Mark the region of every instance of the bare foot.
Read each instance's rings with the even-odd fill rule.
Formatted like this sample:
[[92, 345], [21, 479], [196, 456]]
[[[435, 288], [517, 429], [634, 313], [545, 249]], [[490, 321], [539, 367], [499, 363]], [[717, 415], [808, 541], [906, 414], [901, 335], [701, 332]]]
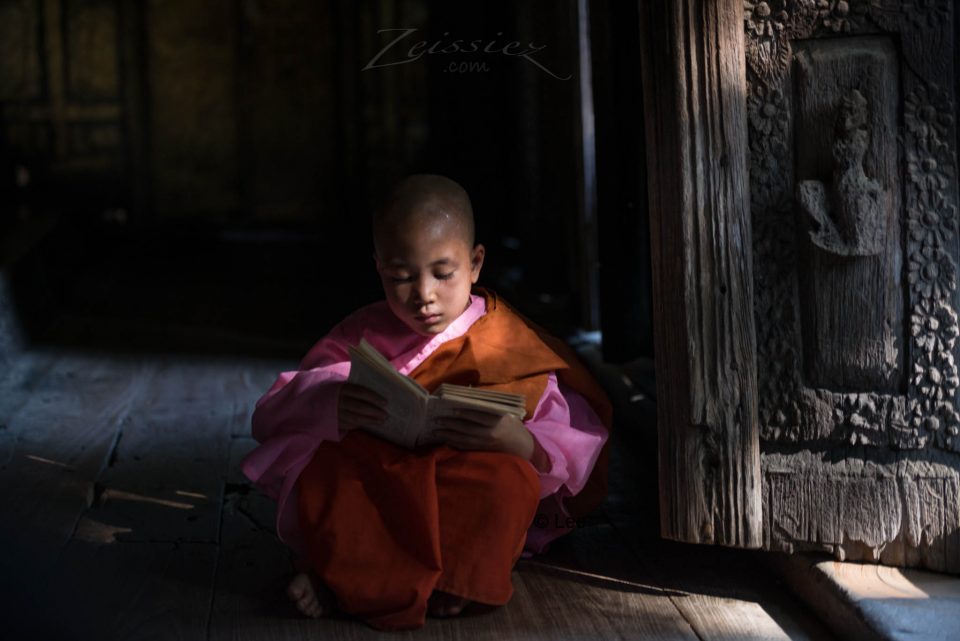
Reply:
[[287, 594], [291, 601], [295, 603], [299, 611], [306, 616], [313, 618], [318, 618], [330, 614], [334, 608], [333, 595], [326, 586], [315, 580], [313, 576], [304, 572], [300, 572], [293, 577], [287, 589]]
[[470, 601], [468, 599], [455, 595], [437, 590], [434, 590], [428, 601], [428, 612], [431, 616], [438, 617], [449, 617], [459, 615]]

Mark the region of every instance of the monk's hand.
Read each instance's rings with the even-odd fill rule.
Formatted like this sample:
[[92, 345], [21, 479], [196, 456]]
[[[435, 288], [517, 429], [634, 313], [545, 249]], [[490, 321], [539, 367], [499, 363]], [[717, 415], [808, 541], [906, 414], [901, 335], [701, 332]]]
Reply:
[[511, 415], [498, 415], [483, 410], [464, 409], [452, 409], [450, 415], [436, 417], [433, 422], [433, 435], [444, 444], [457, 449], [494, 451], [514, 454], [530, 461], [538, 447], [534, 437], [521, 420]]
[[350, 430], [360, 427], [375, 427], [383, 424], [387, 420], [386, 401], [380, 395], [366, 387], [345, 381], [341, 386], [338, 399], [338, 421], [341, 430]]

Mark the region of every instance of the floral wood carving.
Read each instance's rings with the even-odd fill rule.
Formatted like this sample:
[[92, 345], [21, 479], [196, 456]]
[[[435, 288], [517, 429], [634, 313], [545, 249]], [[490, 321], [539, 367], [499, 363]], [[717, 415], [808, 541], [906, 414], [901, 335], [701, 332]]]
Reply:
[[[920, 82], [906, 95], [902, 136], [906, 153], [907, 195], [909, 282], [913, 306], [910, 329], [913, 370], [910, 380], [910, 437], [919, 448], [931, 441], [937, 447], [960, 453], [960, 417], [956, 409], [956, 396], [960, 383], [955, 357], [956, 340], [960, 331], [954, 304], [957, 281], [956, 264], [948, 249], [956, 243], [957, 215], [955, 196], [956, 156], [951, 144], [954, 128], [951, 103], [946, 93], [934, 85], [926, 85]], [[931, 3], [930, 13], [938, 11], [936, 3]]]
[[[902, 65], [902, 124], [898, 135], [902, 192], [895, 218], [905, 232], [903, 271], [909, 300], [906, 388], [900, 393], [841, 393], [806, 387], [802, 379], [797, 283], [797, 244], [799, 230], [795, 210], [823, 221], [825, 209], [802, 208], [802, 189], [795, 185], [792, 135], [791, 41], [840, 33], [914, 33], [935, 24], [952, 24], [952, 9], [942, 0], [873, 0], [861, 2], [774, 0], [767, 2], [745, 2], [746, 53], [748, 61], [748, 113], [754, 253], [755, 315], [757, 332], [760, 433], [764, 441], [784, 443], [828, 440], [912, 450], [932, 446], [960, 453], [960, 416], [956, 408], [960, 382], [956, 353], [960, 324], [956, 313], [957, 283], [956, 245], [958, 235], [954, 106], [952, 92], [920, 76], [907, 64]], [[834, 226], [844, 248], [874, 246], [869, 236], [859, 239], [841, 224]], [[822, 237], [820, 247], [839, 245]]]
[[746, 51], [748, 64], [752, 72], [766, 83], [782, 78], [791, 59], [791, 40], [807, 38], [817, 32], [832, 33], [848, 33], [862, 30], [872, 5], [871, 0], [744, 0], [744, 15], [746, 34]]
[[783, 78], [791, 58], [791, 41], [819, 35], [834, 35], [842, 33], [857, 33], [878, 28], [890, 32], [904, 31], [915, 32], [952, 24], [951, 11], [947, 0], [744, 0], [744, 13], [747, 61], [751, 71], [763, 82], [771, 82]]

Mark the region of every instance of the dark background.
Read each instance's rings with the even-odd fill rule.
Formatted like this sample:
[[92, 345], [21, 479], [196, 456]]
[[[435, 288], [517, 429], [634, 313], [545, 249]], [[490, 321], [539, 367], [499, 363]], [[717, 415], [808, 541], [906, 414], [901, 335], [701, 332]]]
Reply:
[[[191, 0], [3, 0], [0, 4], [0, 190], [3, 275], [10, 285], [2, 303], [17, 315], [33, 340], [70, 341], [113, 348], [179, 348], [300, 354], [346, 313], [381, 296], [371, 257], [368, 212], [394, 180], [413, 172], [443, 173], [464, 185], [474, 201], [479, 239], [489, 250], [482, 281], [557, 334], [602, 329], [606, 359], [618, 362], [652, 354], [649, 258], [636, 9], [627, 3], [556, 1], [499, 2]], [[493, 53], [426, 54], [410, 63], [363, 69], [399, 32], [377, 33], [383, 29], [417, 29], [377, 61], [398, 62], [415, 42], [495, 41]], [[510, 40], [543, 48], [532, 56], [542, 66], [497, 52]]]

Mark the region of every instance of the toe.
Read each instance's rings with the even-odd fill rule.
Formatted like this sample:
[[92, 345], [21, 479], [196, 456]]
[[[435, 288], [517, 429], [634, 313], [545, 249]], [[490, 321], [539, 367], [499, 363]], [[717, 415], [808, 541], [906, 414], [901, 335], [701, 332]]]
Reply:
[[309, 577], [303, 574], [298, 574], [293, 578], [288, 586], [287, 592], [291, 600], [299, 600], [307, 593], [310, 586], [309, 581]]

